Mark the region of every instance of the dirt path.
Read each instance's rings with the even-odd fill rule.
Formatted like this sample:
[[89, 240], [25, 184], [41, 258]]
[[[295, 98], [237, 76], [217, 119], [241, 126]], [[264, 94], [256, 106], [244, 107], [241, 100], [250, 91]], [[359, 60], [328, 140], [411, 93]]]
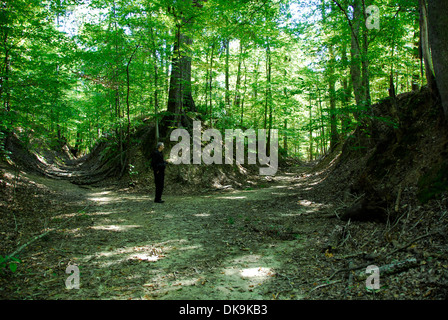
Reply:
[[[166, 197], [167, 202], [163, 205], [153, 204], [149, 196], [130, 196], [122, 197], [114, 192], [94, 194], [94, 199], [100, 203], [104, 216], [89, 228], [89, 239], [96, 238], [105, 240], [106, 244], [99, 249], [94, 241], [89, 252], [94, 253], [79, 258], [79, 265], [86, 264], [86, 269], [94, 268], [97, 277], [103, 274], [107, 276], [107, 281], [89, 286], [93, 292], [104, 298], [119, 298], [126, 297], [154, 299], [260, 299], [268, 297], [270, 293], [265, 285], [281, 265], [282, 256], [295, 246], [295, 241], [289, 242], [270, 241], [260, 242], [260, 239], [245, 239], [241, 236], [242, 224], [235, 221], [244, 218], [246, 212], [253, 209], [247, 202], [252, 201], [255, 206], [256, 201], [269, 195], [271, 190], [260, 190], [199, 197]], [[95, 210], [94, 215], [102, 214]]]
[[[66, 181], [54, 180], [30, 176], [37, 183], [62, 194], [67, 200], [67, 208], [84, 208], [75, 212], [67, 211], [53, 217], [53, 222], [62, 222], [77, 214], [72, 222], [54, 232], [33, 251], [23, 257], [23, 265], [33, 263], [32, 275], [38, 274], [34, 288], [23, 289], [28, 298], [51, 299], [158, 299], [301, 299], [304, 291], [296, 284], [301, 277], [294, 257], [303, 256], [303, 248], [309, 236], [318, 228], [324, 228], [323, 224], [309, 224], [314, 220], [309, 215], [319, 209], [319, 203], [300, 203], [296, 194], [298, 178], [294, 172], [276, 176], [265, 188], [249, 190], [215, 192], [211, 194], [196, 196], [165, 196], [165, 204], [155, 204], [152, 200], [152, 195], [136, 194], [105, 188], [88, 188], [76, 186]], [[80, 272], [80, 289], [66, 290], [65, 281], [69, 275], [64, 272], [69, 264], [78, 265]], [[40, 265], [42, 270], [34, 269]]]
[[[439, 278], [444, 281], [446, 265], [440, 252], [442, 238], [424, 238], [414, 244], [411, 251], [396, 249], [427, 232], [428, 227], [421, 225], [422, 215], [416, 215], [400, 228], [422, 228], [419, 236], [403, 234], [404, 239], [396, 245], [383, 240], [388, 231], [388, 224], [372, 222], [344, 222], [326, 215], [337, 208], [337, 199], [332, 195], [341, 185], [330, 184], [324, 173], [313, 172], [305, 173], [305, 168], [291, 168], [253, 189], [212, 191], [198, 195], [177, 195], [167, 192], [164, 204], [154, 204], [152, 195], [110, 186], [100, 187], [86, 187], [74, 185], [67, 181], [44, 178], [25, 173], [19, 178], [31, 189], [20, 189], [20, 194], [27, 190], [37, 208], [24, 218], [24, 209], [16, 212], [18, 227], [17, 233], [1, 231], [0, 235], [8, 242], [7, 255], [44, 230], [54, 230], [49, 235], [33, 243], [20, 253], [21, 262], [16, 272], [3, 274], [0, 278], [0, 298], [15, 299], [172, 300], [210, 300], [391, 299], [424, 299], [434, 292], [442, 294], [435, 286]], [[362, 266], [373, 263], [386, 266], [396, 261], [404, 261], [417, 258], [419, 263], [404, 272], [381, 276], [381, 290], [366, 290], [366, 281], [346, 269], [351, 265]], [[65, 284], [70, 275], [65, 272], [70, 264], [79, 267], [80, 288], [68, 290]], [[338, 229], [345, 234], [335, 248], [328, 249], [329, 241]], [[367, 257], [367, 253], [377, 253], [380, 257], [373, 261]], [[7, 230], [14, 230], [14, 224], [10, 218]]]

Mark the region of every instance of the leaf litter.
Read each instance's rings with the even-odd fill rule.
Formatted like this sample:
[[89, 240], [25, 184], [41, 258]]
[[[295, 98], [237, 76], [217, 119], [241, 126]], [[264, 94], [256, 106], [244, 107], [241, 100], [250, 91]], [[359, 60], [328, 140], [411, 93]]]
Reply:
[[[27, 241], [27, 235], [36, 235], [49, 228], [55, 229], [48, 237], [40, 240], [20, 254], [21, 261], [15, 273], [8, 272], [0, 277], [1, 285], [0, 296], [9, 299], [172, 299], [217, 299], [221, 300], [244, 299], [436, 299], [444, 298], [447, 276], [447, 249], [443, 241], [444, 233], [436, 233], [413, 243], [414, 234], [402, 232], [390, 237], [390, 225], [374, 222], [352, 222], [348, 224], [328, 215], [336, 210], [339, 204], [332, 196], [330, 186], [320, 183], [325, 177], [325, 172], [313, 172], [303, 167], [292, 167], [280, 173], [260, 188], [232, 189], [179, 195], [167, 193], [165, 203], [160, 205], [152, 203], [152, 194], [112, 187], [79, 188], [66, 181], [56, 181], [29, 174], [19, 187], [25, 193], [36, 195], [30, 199], [17, 201], [22, 206], [18, 212], [19, 232], [10, 232], [13, 223], [11, 219], [1, 221], [7, 228], [2, 233], [3, 253], [12, 252], [16, 245]], [[435, 218], [446, 224], [447, 216], [430, 211], [433, 205], [410, 208], [411, 212], [394, 227], [404, 231], [429, 231]], [[357, 277], [365, 268], [351, 268], [371, 264], [382, 266], [412, 258], [416, 258], [417, 263], [404, 270], [393, 272], [381, 278], [381, 290], [367, 290], [365, 278]], [[80, 290], [69, 290], [65, 287], [66, 269], [71, 263], [80, 267]], [[334, 246], [327, 246], [333, 229], [343, 230], [342, 239]], [[67, 227], [56, 229], [67, 214], [72, 216], [81, 210], [83, 210]], [[437, 201], [440, 207], [446, 211], [446, 199]], [[1, 210], [11, 209], [4, 205]], [[397, 251], [408, 242], [407, 247]]]

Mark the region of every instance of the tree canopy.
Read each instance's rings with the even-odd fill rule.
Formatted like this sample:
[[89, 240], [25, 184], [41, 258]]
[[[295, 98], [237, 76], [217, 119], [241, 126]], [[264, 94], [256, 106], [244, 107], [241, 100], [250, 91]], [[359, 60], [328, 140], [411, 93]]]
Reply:
[[370, 106], [384, 98], [415, 89], [427, 82], [421, 35], [421, 3], [411, 0], [375, 1], [374, 11], [368, 8], [372, 1], [350, 0], [246, 0], [242, 1], [204, 0], [132, 0], [45, 0], [9, 0], [0, 2], [0, 100], [2, 107], [1, 127], [5, 130], [14, 130], [26, 139], [31, 132], [54, 141], [63, 141], [87, 153], [100, 137], [115, 132], [123, 144], [128, 133], [150, 116], [160, 118], [160, 113], [176, 115], [188, 114], [198, 116], [209, 125], [218, 128], [277, 128], [283, 140], [281, 145], [283, 153], [312, 160], [336, 145], [357, 125], [364, 125], [371, 116]]

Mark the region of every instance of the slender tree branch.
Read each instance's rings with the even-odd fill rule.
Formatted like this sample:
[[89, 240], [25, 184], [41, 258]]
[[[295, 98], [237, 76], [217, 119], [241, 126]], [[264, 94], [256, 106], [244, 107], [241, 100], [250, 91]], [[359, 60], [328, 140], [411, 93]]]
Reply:
[[351, 32], [355, 39], [358, 49], [359, 50], [360, 50], [360, 46], [358, 38], [354, 31], [354, 28], [352, 23], [346, 11], [337, 0], [333, 0], [333, 1], [340, 9], [344, 14], [347, 19], [349, 26], [351, 30]]

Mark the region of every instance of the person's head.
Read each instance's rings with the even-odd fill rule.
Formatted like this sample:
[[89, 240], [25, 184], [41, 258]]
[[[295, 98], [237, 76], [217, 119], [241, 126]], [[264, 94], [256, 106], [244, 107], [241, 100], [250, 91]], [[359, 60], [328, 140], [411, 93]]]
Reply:
[[160, 152], [161, 151], [164, 149], [164, 143], [160, 142], [157, 144], [157, 148]]

